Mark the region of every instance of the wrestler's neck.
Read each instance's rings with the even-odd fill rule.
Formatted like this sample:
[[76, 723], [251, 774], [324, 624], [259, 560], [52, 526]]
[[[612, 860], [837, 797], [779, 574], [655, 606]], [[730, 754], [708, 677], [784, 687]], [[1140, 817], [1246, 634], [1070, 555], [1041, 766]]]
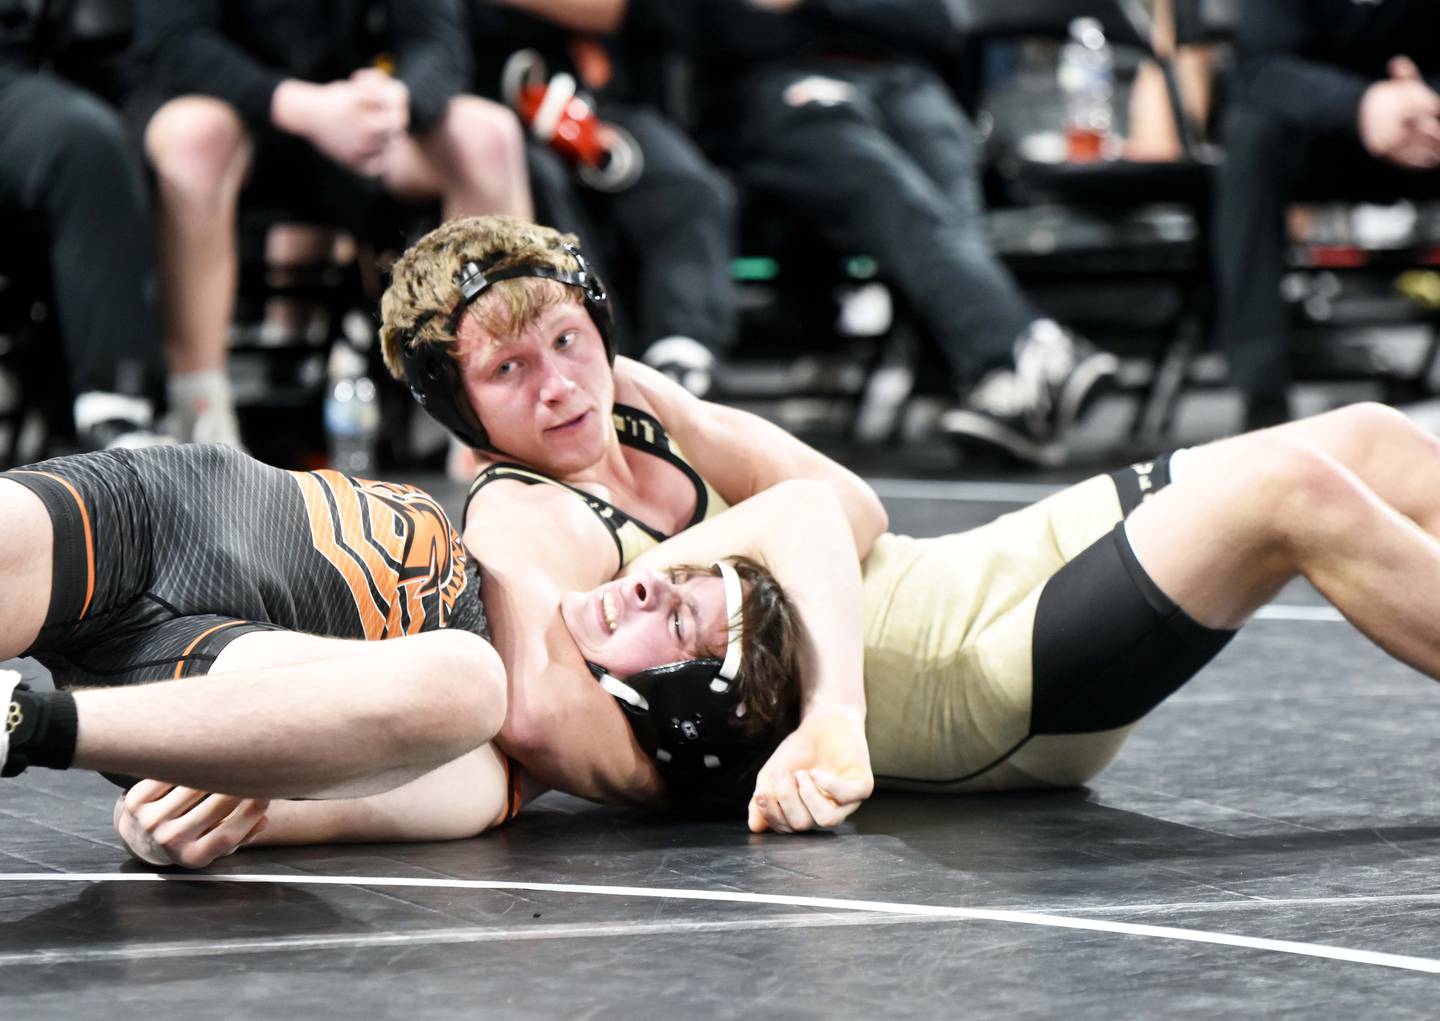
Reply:
[[[678, 468], [644, 448], [621, 443], [613, 419], [606, 423], [607, 433], [601, 457], [582, 469], [551, 476], [604, 500], [623, 511], [668, 531], [681, 528], [693, 513], [696, 496], [693, 487]], [[654, 415], [656, 411], [639, 389], [617, 374], [615, 402]]]

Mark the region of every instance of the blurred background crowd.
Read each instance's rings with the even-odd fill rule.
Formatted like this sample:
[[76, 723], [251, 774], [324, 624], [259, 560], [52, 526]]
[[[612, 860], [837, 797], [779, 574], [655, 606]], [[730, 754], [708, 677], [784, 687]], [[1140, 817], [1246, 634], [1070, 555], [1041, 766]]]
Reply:
[[[753, 406], [797, 430], [871, 451], [935, 448], [941, 471], [997, 456], [1026, 465], [1144, 456], [1184, 435], [1187, 399], [1220, 394], [1214, 433], [1275, 423], [1361, 387], [1391, 402], [1422, 401], [1434, 393], [1440, 298], [1440, 6], [1426, 0], [196, 0], [0, 0], [0, 456], [10, 465], [69, 450], [192, 441], [236, 444], [275, 464], [365, 472], [439, 466], [447, 443], [382, 370], [373, 336], [388, 263], [444, 218], [494, 212], [536, 219], [575, 233], [615, 297], [620, 352], [658, 367], [698, 395]], [[1086, 424], [1102, 405], [1110, 410], [1105, 430]]]

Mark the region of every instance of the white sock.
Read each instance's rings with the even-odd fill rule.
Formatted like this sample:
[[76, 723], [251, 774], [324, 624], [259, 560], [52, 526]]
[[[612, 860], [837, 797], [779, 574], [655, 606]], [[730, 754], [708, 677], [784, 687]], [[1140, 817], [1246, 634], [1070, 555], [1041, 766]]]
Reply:
[[218, 443], [240, 447], [239, 429], [233, 406], [233, 399], [228, 376], [224, 370], [204, 370], [195, 372], [175, 374], [169, 377], [167, 388], [171, 411], [171, 430], [181, 442]]

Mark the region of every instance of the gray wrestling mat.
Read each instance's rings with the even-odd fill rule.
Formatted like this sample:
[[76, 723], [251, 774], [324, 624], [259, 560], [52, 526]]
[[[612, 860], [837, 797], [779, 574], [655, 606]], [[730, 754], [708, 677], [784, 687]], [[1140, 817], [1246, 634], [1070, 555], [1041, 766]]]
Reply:
[[[740, 824], [682, 824], [548, 794], [495, 834], [453, 844], [244, 851], [202, 874], [160, 874], [125, 863], [109, 825], [115, 789], [93, 775], [36, 772], [0, 786], [0, 1018], [99, 1017], [490, 1018], [1063, 1018], [1255, 1016], [1433, 1018], [1440, 985], [1440, 791], [1440, 690], [1370, 646], [1304, 587], [1295, 586], [1195, 681], [1143, 722], [1117, 761], [1086, 789], [1061, 793], [950, 798], [880, 795], [837, 832], [806, 837], [750, 836]], [[896, 530], [930, 535], [974, 525], [1041, 493], [1028, 485], [882, 481]]]

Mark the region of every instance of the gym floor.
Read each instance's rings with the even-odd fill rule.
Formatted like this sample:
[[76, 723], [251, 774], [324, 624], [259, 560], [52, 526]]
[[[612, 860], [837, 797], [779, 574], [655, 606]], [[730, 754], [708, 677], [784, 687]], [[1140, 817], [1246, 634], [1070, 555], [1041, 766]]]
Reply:
[[[0, 786], [0, 1000], [5, 1018], [143, 1017], [230, 1018], [257, 1012], [289, 1017], [924, 1018], [1179, 1016], [1434, 1017], [1440, 970], [1440, 895], [1432, 887], [1440, 859], [1440, 690], [1372, 647], [1304, 585], [1294, 585], [1202, 674], [1141, 724], [1116, 762], [1083, 790], [939, 798], [880, 794], [837, 832], [799, 837], [753, 836], [737, 823], [687, 824], [547, 794], [498, 832], [451, 844], [245, 850], [201, 874], [161, 873], [126, 862], [110, 828], [115, 789], [93, 774], [35, 771]], [[1051, 482], [875, 478], [897, 531], [932, 535], [970, 527], [1045, 493]], [[454, 506], [459, 490], [429, 478], [417, 478]]]

